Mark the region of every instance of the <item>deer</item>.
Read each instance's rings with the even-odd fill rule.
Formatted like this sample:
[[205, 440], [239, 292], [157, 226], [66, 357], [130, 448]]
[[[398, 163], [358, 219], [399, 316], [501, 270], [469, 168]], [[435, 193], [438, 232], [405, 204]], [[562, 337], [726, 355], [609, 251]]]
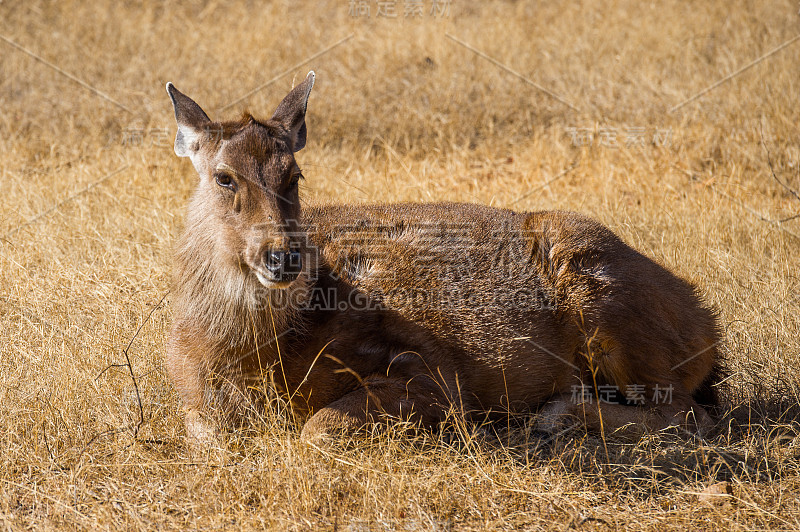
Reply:
[[166, 347], [166, 370], [182, 402], [187, 439], [203, 446], [228, 431], [251, 424], [253, 413], [265, 407], [265, 379], [271, 374], [271, 389], [285, 399], [302, 426], [299, 438], [307, 443], [352, 437], [365, 427], [401, 421], [434, 428], [455, 411], [469, 420], [504, 418], [511, 413], [536, 413], [540, 429], [551, 432], [576, 423], [589, 431], [661, 430], [672, 426], [694, 433], [711, 430], [724, 366], [720, 351], [721, 331], [717, 312], [705, 303], [698, 288], [623, 242], [614, 232], [588, 216], [566, 211], [521, 212], [469, 203], [302, 204], [298, 185], [304, 178], [295, 154], [307, 144], [306, 110], [315, 75], [312, 71], [284, 97], [269, 120], [260, 120], [247, 113], [233, 121], [212, 121], [196, 102], [167, 83], [177, 125], [174, 153], [190, 159], [198, 178], [175, 249], [173, 277], [173, 320]]

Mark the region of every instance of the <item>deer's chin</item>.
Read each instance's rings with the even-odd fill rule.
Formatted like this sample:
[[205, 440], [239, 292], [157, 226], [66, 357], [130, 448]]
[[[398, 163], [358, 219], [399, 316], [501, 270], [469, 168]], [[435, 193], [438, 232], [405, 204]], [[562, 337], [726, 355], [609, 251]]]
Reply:
[[265, 288], [270, 289], [275, 289], [279, 290], [287, 288], [291, 285], [293, 281], [279, 281], [273, 280], [263, 273], [257, 270], [253, 270], [257, 279]]

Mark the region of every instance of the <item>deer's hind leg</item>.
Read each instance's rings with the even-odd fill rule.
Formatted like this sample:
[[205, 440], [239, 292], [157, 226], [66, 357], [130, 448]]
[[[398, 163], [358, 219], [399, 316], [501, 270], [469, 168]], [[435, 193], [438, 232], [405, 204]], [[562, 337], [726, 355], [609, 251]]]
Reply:
[[574, 394], [564, 394], [554, 397], [539, 411], [538, 418], [539, 429], [553, 433], [579, 423], [591, 432], [618, 433], [624, 435], [640, 435], [647, 432], [676, 427], [691, 433], [705, 433], [713, 426], [713, 422], [706, 410], [695, 402], [688, 393], [677, 392], [673, 386], [670, 400], [661, 404], [629, 405], [601, 401], [599, 396], [584, 395], [582, 399]]
[[[573, 382], [583, 383], [572, 387], [572, 393], [558, 396], [542, 410], [544, 425], [552, 425], [557, 417], [579, 419], [589, 430], [632, 434], [675, 427], [691, 432], [705, 433], [713, 427], [713, 422], [707, 411], [696, 402], [692, 395], [695, 377], [687, 378], [680, 362], [685, 356], [674, 354], [685, 352], [686, 348], [668, 322], [656, 323], [619, 318], [615, 320], [601, 312], [597, 315], [587, 314], [587, 319], [592, 321], [592, 335], [586, 335], [586, 342], [578, 351], [575, 358], [578, 364]], [[605, 393], [610, 392], [611, 399]]]

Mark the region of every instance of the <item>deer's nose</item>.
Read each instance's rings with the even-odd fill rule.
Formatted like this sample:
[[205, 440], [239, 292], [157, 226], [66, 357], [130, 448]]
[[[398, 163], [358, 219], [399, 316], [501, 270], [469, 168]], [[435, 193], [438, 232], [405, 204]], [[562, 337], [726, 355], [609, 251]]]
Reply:
[[298, 251], [273, 250], [267, 250], [264, 256], [264, 265], [276, 280], [281, 281], [289, 281], [293, 280], [301, 273], [302, 265], [301, 255]]

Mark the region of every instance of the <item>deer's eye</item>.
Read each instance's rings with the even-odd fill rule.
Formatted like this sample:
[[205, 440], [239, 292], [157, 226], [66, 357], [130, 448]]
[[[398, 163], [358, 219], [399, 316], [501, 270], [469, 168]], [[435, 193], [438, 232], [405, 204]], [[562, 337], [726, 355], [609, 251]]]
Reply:
[[215, 175], [215, 180], [218, 185], [222, 187], [227, 188], [234, 191], [236, 190], [236, 184], [231, 175], [227, 173], [223, 172], [217, 172]]
[[297, 187], [300, 179], [304, 178], [302, 174], [299, 170], [296, 170], [292, 175], [288, 185], [290, 189], [293, 189]]

